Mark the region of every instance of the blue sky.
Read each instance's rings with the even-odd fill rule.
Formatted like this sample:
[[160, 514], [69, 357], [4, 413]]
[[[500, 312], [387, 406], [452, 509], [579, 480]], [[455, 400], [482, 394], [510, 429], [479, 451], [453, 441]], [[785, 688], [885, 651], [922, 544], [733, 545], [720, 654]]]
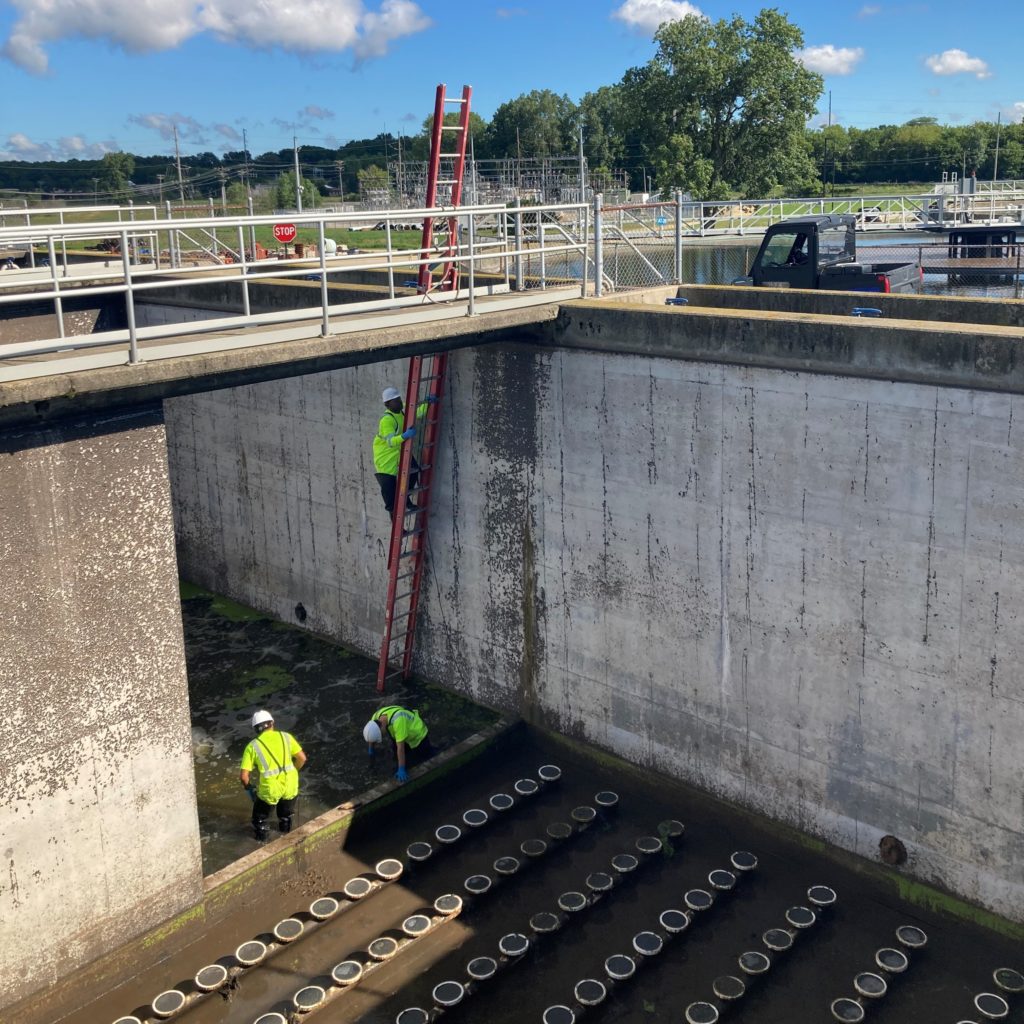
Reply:
[[[655, 24], [694, 11], [715, 20], [736, 13], [750, 20], [764, 4], [742, 0], [507, 0], [503, 3], [413, 0], [0, 0], [0, 160], [93, 157], [117, 147], [144, 154], [170, 152], [171, 124], [178, 124], [183, 153], [240, 149], [243, 126], [254, 154], [291, 145], [293, 133], [304, 143], [330, 146], [383, 131], [414, 133], [432, 109], [434, 87], [444, 80], [454, 92], [465, 83], [474, 86], [474, 109], [486, 119], [501, 102], [538, 87], [579, 98], [652, 57]], [[777, 4], [805, 32], [804, 62], [824, 74], [835, 121], [862, 128], [930, 114], [947, 123], [1024, 117], [1024, 1], [997, 0], [973, 10], [961, 1], [898, 2], [851, 0], [793, 0]]]

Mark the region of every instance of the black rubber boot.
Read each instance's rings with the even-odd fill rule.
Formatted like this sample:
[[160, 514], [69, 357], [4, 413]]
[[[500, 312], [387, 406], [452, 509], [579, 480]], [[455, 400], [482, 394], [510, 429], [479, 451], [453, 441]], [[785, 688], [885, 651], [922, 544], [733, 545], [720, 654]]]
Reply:
[[278, 824], [279, 829], [282, 834], [286, 834], [290, 832], [292, 827], [292, 821], [291, 817], [283, 817], [279, 819]]
[[253, 829], [256, 840], [261, 842], [267, 840], [268, 836], [268, 829], [265, 821], [253, 822]]

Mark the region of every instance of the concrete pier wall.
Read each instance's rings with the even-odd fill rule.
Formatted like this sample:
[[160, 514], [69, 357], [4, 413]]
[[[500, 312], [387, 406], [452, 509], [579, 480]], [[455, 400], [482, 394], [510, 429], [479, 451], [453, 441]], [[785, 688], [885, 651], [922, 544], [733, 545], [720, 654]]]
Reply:
[[0, 849], [4, 858], [0, 878], [0, 1008], [26, 996], [198, 902], [203, 892], [190, 737], [190, 724], [163, 421], [158, 407], [86, 422], [0, 432], [0, 672], [5, 740], [0, 746]]
[[[417, 659], [418, 670], [470, 695], [685, 779], [873, 860], [885, 834], [906, 844], [908, 874], [939, 884], [1017, 921], [1024, 920], [1024, 802], [1020, 796], [1019, 738], [1024, 732], [1021, 619], [1024, 608], [1024, 397], [990, 391], [629, 352], [495, 345], [453, 353]], [[382, 385], [404, 381], [405, 364], [381, 364], [171, 400], [165, 404], [182, 574], [285, 618], [302, 602], [310, 627], [375, 654], [383, 617], [387, 526], [369, 455]], [[605, 330], [601, 347], [631, 347]]]

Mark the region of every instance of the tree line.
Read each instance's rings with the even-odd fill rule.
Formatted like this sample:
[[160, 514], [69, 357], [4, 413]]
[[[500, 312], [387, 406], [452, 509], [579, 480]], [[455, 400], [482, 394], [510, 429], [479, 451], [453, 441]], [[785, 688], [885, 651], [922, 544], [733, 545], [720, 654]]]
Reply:
[[[476, 159], [539, 158], [576, 154], [580, 131], [590, 169], [598, 174], [625, 170], [634, 189], [667, 192], [680, 188], [698, 199], [816, 194], [829, 188], [881, 182], [933, 182], [947, 172], [983, 178], [1024, 178], [1024, 124], [942, 125], [929, 116], [863, 130], [836, 125], [809, 128], [824, 90], [823, 77], [805, 68], [794, 54], [804, 45], [803, 31], [778, 10], [766, 7], [751, 22], [737, 16], [715, 22], [694, 15], [662, 25], [655, 37], [656, 53], [646, 64], [629, 69], [619, 81], [586, 94], [578, 102], [547, 89], [532, 90], [500, 105], [489, 120], [471, 113], [470, 127]], [[289, 206], [294, 198], [293, 150], [284, 149], [257, 154], [240, 151], [182, 156], [182, 187], [173, 157], [107, 153], [102, 160], [0, 164], [0, 188], [42, 196], [76, 195], [106, 200], [169, 198], [217, 196], [224, 190], [233, 202], [243, 202], [252, 184], [273, 184], [269, 198]], [[335, 147], [300, 146], [305, 205], [313, 206], [321, 194], [344, 195], [386, 184], [388, 163], [427, 159], [432, 117], [413, 136], [382, 134]]]

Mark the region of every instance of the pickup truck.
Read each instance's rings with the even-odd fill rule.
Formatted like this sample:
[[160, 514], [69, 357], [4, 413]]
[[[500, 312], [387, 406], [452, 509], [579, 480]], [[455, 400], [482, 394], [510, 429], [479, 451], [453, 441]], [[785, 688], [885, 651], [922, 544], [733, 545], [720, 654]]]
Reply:
[[767, 230], [747, 276], [735, 279], [732, 284], [805, 289], [822, 289], [863, 292], [917, 292], [921, 290], [922, 270], [918, 262], [898, 263], [866, 262], [858, 260], [854, 215], [833, 215], [810, 216], [778, 222]]

